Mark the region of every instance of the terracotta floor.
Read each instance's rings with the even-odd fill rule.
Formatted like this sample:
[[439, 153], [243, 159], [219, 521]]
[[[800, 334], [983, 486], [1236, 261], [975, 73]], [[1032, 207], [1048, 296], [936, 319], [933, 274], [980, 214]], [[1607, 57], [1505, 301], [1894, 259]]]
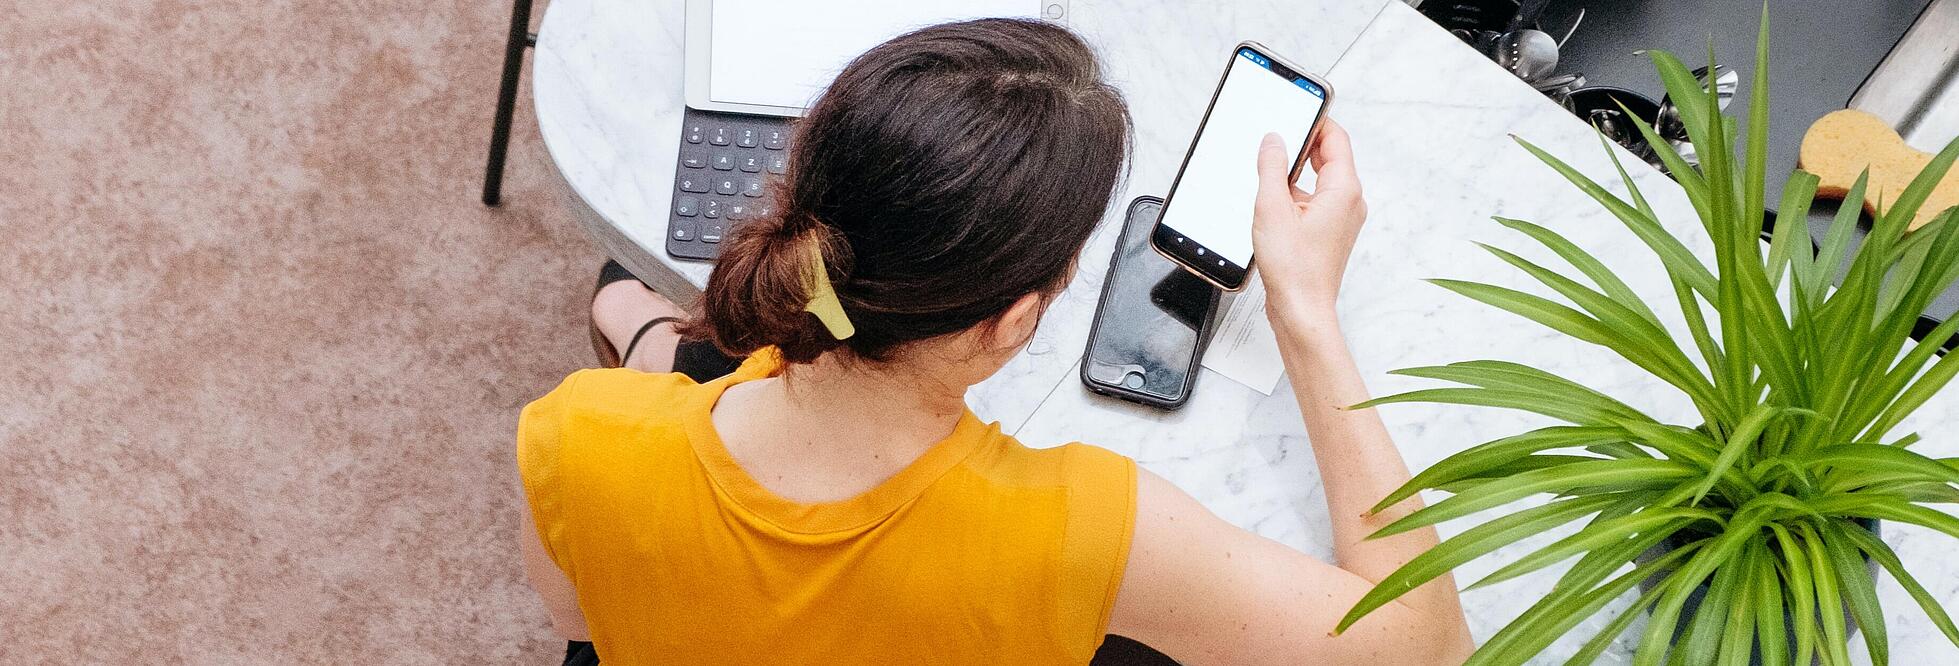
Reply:
[[0, 663], [390, 664], [546, 663], [559, 648], [520, 573], [513, 538], [519, 501], [510, 444], [518, 407], [590, 360], [583, 307], [599, 257], [569, 218], [525, 95], [520, 103], [504, 209], [485, 209], [477, 199], [510, 3], [489, 0], [117, 1], [9, 3], [0, 8], [0, 488]]

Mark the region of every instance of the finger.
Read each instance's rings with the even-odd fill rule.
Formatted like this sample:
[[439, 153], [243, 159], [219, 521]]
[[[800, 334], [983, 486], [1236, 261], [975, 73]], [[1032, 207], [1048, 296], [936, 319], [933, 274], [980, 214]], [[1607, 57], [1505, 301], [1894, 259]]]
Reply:
[[1267, 133], [1262, 140], [1257, 154], [1257, 170], [1259, 185], [1255, 204], [1257, 213], [1262, 217], [1281, 213], [1292, 206], [1294, 189], [1290, 182], [1290, 161], [1286, 155], [1283, 142], [1277, 133]]
[[1323, 121], [1320, 133], [1310, 157], [1316, 173], [1315, 190], [1359, 188], [1360, 184], [1355, 168], [1350, 136], [1337, 122], [1329, 118]]

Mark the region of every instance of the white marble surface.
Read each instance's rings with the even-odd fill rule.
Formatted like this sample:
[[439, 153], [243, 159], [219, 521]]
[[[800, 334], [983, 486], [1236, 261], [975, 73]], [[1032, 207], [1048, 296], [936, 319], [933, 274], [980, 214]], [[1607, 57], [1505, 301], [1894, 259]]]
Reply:
[[[1417, 281], [1425, 277], [1449, 277], [1523, 286], [1529, 279], [1476, 248], [1471, 241], [1491, 242], [1538, 260], [1549, 255], [1487, 219], [1495, 213], [1552, 227], [1598, 255], [1650, 299], [1672, 298], [1656, 262], [1620, 223], [1512, 143], [1507, 133], [1521, 134], [1597, 177], [1612, 171], [1592, 131], [1399, 3], [1262, 1], [1167, 5], [1139, 0], [1072, 0], [1073, 26], [1095, 44], [1131, 104], [1137, 132], [1134, 157], [1121, 199], [1164, 191], [1199, 113], [1221, 55], [1240, 39], [1254, 38], [1328, 75], [1337, 93], [1332, 113], [1352, 132], [1372, 214], [1347, 279], [1341, 314], [1362, 369], [1377, 394], [1409, 388], [1416, 382], [1384, 374], [1394, 368], [1477, 358], [1508, 358], [1572, 376], [1658, 415], [1689, 419], [1686, 400], [1611, 354]], [[1237, 524], [1320, 557], [1330, 556], [1330, 532], [1317, 471], [1288, 385], [1268, 398], [1206, 371], [1190, 404], [1169, 414], [1088, 394], [1074, 372], [1123, 206], [1118, 204], [1085, 255], [1076, 281], [1054, 305], [1029, 350], [968, 397], [978, 414], [1001, 422], [1031, 446], [1086, 440], [1132, 456]], [[547, 11], [537, 50], [535, 82], [538, 114], [551, 153], [601, 241], [612, 232], [643, 246], [611, 249], [635, 268], [666, 271], [663, 286], [677, 290], [704, 282], [707, 265], [665, 258], [662, 240], [679, 116], [679, 1], [556, 0]], [[1541, 418], [1482, 409], [1393, 405], [1382, 413], [1409, 463], [1418, 469], [1467, 446], [1542, 424]], [[1886, 524], [1885, 537], [1932, 591], [1959, 612], [1959, 563], [1947, 556], [1957, 543], [1926, 530]], [[1888, 578], [1880, 591], [1889, 617], [1895, 664], [1952, 663], [1959, 655]], [[1494, 633], [1555, 579], [1546, 572], [1464, 597], [1477, 636]], [[1680, 191], [1656, 171], [1627, 161], [1669, 228], [1703, 253], [1708, 246]], [[1959, 456], [1959, 443], [1935, 430], [1959, 418], [1959, 391], [1947, 391], [1906, 424], [1928, 434], [1919, 449], [1932, 455]], [[1554, 537], [1549, 534], [1462, 568], [1465, 584]], [[1560, 663], [1600, 620], [1593, 620], [1547, 652], [1546, 663]], [[1443, 529], [1452, 534], [1474, 523], [1460, 520]], [[1627, 660], [1617, 649], [1605, 661]]]

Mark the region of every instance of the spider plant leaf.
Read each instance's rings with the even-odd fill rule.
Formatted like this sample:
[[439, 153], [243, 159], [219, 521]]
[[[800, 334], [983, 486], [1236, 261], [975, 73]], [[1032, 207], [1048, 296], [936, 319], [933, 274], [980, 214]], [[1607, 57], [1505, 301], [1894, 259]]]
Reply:
[[[1618, 425], [1632, 435], [1634, 440], [1653, 448], [1671, 459], [1691, 464], [1703, 474], [1712, 469], [1720, 452], [1720, 446], [1704, 434], [1692, 429], [1627, 421]], [[1738, 470], [1730, 469], [1714, 476], [1735, 487], [1747, 487], [1750, 480]]]
[[1665, 651], [1664, 645], [1669, 638], [1682, 610], [1685, 600], [1701, 582], [1721, 567], [1730, 563], [1755, 534], [1768, 523], [1769, 510], [1762, 507], [1752, 507], [1736, 512], [1720, 535], [1709, 540], [1709, 545], [1693, 556], [1673, 577], [1672, 590], [1656, 608], [1638, 651], [1639, 660], [1647, 662], [1649, 652], [1656, 661], [1657, 656]]
[[[1613, 99], [1644, 140], [1660, 159], [1667, 172], [1681, 187], [1698, 215], [1706, 219], [1708, 215], [1708, 188], [1700, 173], [1681, 156], [1668, 139], [1659, 136], [1654, 128], [1618, 100]], [[1624, 168], [1619, 167], [1621, 176], [1631, 188], [1631, 181], [1625, 174]], [[1618, 157], [1608, 148], [1608, 152], [1617, 167]], [[1651, 217], [1650, 206], [1642, 209]]]
[[1867, 168], [1859, 176], [1844, 198], [1826, 234], [1808, 274], [1803, 279], [1806, 297], [1811, 308], [1821, 304], [1829, 286], [1833, 284], [1837, 275], [1842, 269], [1843, 257], [1859, 219], [1866, 193], [1869, 173]]
[[1653, 357], [1644, 346], [1637, 344], [1621, 332], [1576, 310], [1545, 298], [1512, 289], [1479, 283], [1444, 279], [1430, 279], [1432, 283], [1484, 303], [1513, 313], [1575, 338], [1605, 347], [1683, 391], [1696, 400], [1713, 401], [1714, 389], [1708, 380], [1690, 367], [1683, 371], [1661, 359]]
[[1596, 390], [1560, 376], [1529, 366], [1505, 361], [1482, 360], [1459, 362], [1444, 366], [1426, 366], [1393, 370], [1389, 374], [1419, 377], [1449, 381], [1490, 389], [1528, 391], [1583, 402], [1602, 410], [1615, 413], [1622, 417], [1647, 420], [1652, 420], [1637, 410]]
[[1776, 222], [1772, 235], [1767, 267], [1771, 287], [1779, 287], [1786, 268], [1790, 272], [1799, 274], [1808, 271], [1808, 265], [1815, 260], [1808, 230], [1807, 216], [1819, 182], [1818, 176], [1796, 169], [1790, 176], [1783, 189], [1783, 196], [1777, 210]]
[[1748, 605], [1753, 609], [1762, 664], [1789, 664], [1789, 651], [1783, 601], [1784, 591], [1777, 573], [1772, 550], [1764, 543], [1756, 549], [1749, 588], [1753, 591]]
[[1894, 496], [1887, 496], [1865, 493], [1828, 495], [1810, 500], [1811, 506], [1821, 513], [1837, 516], [1880, 519], [1909, 523], [1936, 530], [1955, 537], [1959, 537], [1959, 518], [1937, 510], [1916, 505]]
[[1741, 221], [1750, 228], [1738, 229], [1738, 234], [1746, 234], [1745, 238], [1739, 236], [1742, 245], [1753, 250], [1759, 248], [1752, 240], [1762, 229], [1767, 166], [1767, 140], [1769, 120], [1769, 75], [1770, 61], [1768, 57], [1769, 19], [1766, 3], [1760, 15], [1755, 54], [1755, 69], [1752, 76], [1747, 128], [1744, 141], [1745, 163], [1743, 174]]
[[[1635, 208], [1640, 214], [1649, 219], [1658, 219], [1657, 215], [1619, 159], [1615, 143], [1602, 132], [1596, 132], [1601, 148], [1611, 161]], [[1610, 98], [1624, 110], [1624, 103], [1616, 98]], [[1630, 118], [1636, 115], [1626, 111], [1626, 117]]]
[[1644, 216], [1637, 210], [1567, 164], [1525, 140], [1516, 137], [1518, 143], [1588, 195], [1598, 201], [1617, 217], [1659, 256], [1666, 269], [1678, 275], [1698, 291], [1710, 295], [1714, 292], [1715, 280], [1713, 274], [1675, 237], [1652, 218]]
[[1853, 543], [1843, 532], [1853, 529], [1861, 531], [1865, 529], [1843, 519], [1819, 524], [1822, 537], [1821, 542], [1832, 561], [1847, 605], [1859, 628], [1863, 631], [1873, 664], [1888, 664], [1888, 636], [1874, 581]]
[[1596, 405], [1557, 401], [1554, 394], [1531, 390], [1448, 387], [1415, 390], [1372, 399], [1350, 408], [1363, 409], [1392, 404], [1409, 403], [1435, 403], [1504, 408], [1540, 414], [1578, 425], [1607, 425], [1624, 418], [1612, 410]]
[[1810, 469], [1830, 468], [1858, 473], [1859, 481], [1865, 484], [1911, 481], [1923, 481], [1939, 483], [1959, 483], [1959, 470], [1926, 456], [1903, 448], [1861, 445], [1841, 445], [1816, 450], [1790, 459]]
[[1706, 477], [1695, 490], [1690, 506], [1698, 504], [1727, 471], [1733, 468], [1736, 462], [1753, 447], [1757, 438], [1773, 418], [1783, 411], [1770, 404], [1757, 404], [1729, 435], [1719, 455], [1710, 467]]
[[1612, 442], [1585, 447], [1587, 451], [1614, 458], [1624, 459], [1635, 458], [1655, 458], [1652, 454], [1630, 442]]
[[[1674, 570], [1666, 576], [1659, 588], [1666, 591], [1656, 601], [1649, 612], [1645, 629], [1634, 653], [1634, 666], [1660, 666], [1667, 654], [1666, 645], [1677, 639], [1689, 638], [1679, 636], [1677, 619], [1686, 601], [1686, 596], [1675, 590], [1698, 586], [1698, 579], [1690, 583], [1686, 581], [1688, 573], [1683, 567]], [[1697, 556], [1706, 556], [1704, 548]]]
[[1908, 415], [1924, 404], [1959, 373], [1959, 354], [1947, 354], [1921, 376], [1893, 402], [1867, 431], [1873, 437], [1880, 437], [1887, 433]]
[[1579, 553], [1591, 551], [1638, 536], [1664, 535], [1673, 533], [1688, 525], [1703, 520], [1719, 524], [1723, 519], [1719, 514], [1701, 509], [1653, 508], [1591, 526], [1565, 538], [1559, 540], [1493, 572], [1463, 590], [1469, 591], [1509, 580], [1559, 562]]
[[1643, 616], [1646, 609], [1654, 604], [1667, 589], [1667, 585], [1661, 584], [1654, 586], [1640, 595], [1631, 606], [1606, 625], [1565, 662], [1565, 666], [1589, 666], [1596, 663], [1606, 650], [1634, 621]]
[[1350, 609], [1333, 631], [1338, 634], [1369, 613], [1462, 564], [1524, 538], [1535, 535], [1597, 512], [1620, 500], [1618, 495], [1606, 494], [1560, 500], [1500, 517], [1476, 526], [1446, 540], [1417, 556], [1382, 579]]
[[[1520, 664], [1537, 654], [1580, 622], [1594, 615], [1608, 603], [1629, 591], [1656, 572], [1664, 571], [1695, 550], [1697, 545], [1673, 551], [1642, 564], [1604, 584], [1554, 593], [1539, 601], [1483, 644], [1463, 666], [1482, 666], [1488, 664]], [[1636, 604], [1635, 609], [1627, 612], [1637, 614]]]
[[1943, 344], [1959, 332], [1959, 317], [1949, 317], [1931, 331], [1885, 373], [1873, 389], [1858, 397], [1865, 402], [1858, 412], [1845, 418], [1845, 427], [1864, 429], [1856, 441], [1878, 440], [1888, 432], [1889, 426], [1882, 430], [1870, 427], [1884, 408], [1891, 404], [1941, 348]]
[[[1643, 318], [1657, 326], [1659, 321], [1657, 316], [1631, 288], [1597, 259], [1557, 233], [1543, 227], [1525, 221], [1495, 216], [1496, 221], [1508, 228], [1524, 233], [1555, 253], [1594, 282], [1615, 302], [1639, 313]], [[1643, 215], [1651, 218], [1650, 208], [1634, 188], [1632, 194]]]
[[1869, 487], [1868, 492], [1889, 494], [1910, 502], [1920, 504], [1959, 504], [1959, 490], [1947, 484], [1919, 482], [1906, 482], [1904, 483], [1879, 484]]
[[1651, 489], [1695, 475], [1695, 468], [1674, 461], [1656, 460], [1599, 460], [1525, 472], [1503, 479], [1493, 481], [1410, 513], [1377, 531], [1369, 538], [1380, 538], [1457, 518], [1543, 492], [1565, 492], [1575, 488], [1632, 490]]
[[1812, 662], [1820, 630], [1816, 607], [1814, 580], [1808, 564], [1807, 551], [1794, 534], [1779, 524], [1770, 523], [1768, 527], [1780, 548], [1784, 589], [1790, 597], [1792, 632], [1796, 640], [1797, 650], [1791, 664], [1808, 664]]
[[1744, 546], [1733, 558], [1719, 567], [1714, 573], [1705, 595], [1689, 620], [1690, 631], [1686, 640], [1673, 646], [1674, 651], [1685, 653], [1681, 657], [1686, 664], [1715, 664], [1721, 661], [1721, 649], [1729, 617], [1729, 609], [1737, 605], [1736, 596], [1745, 590], [1742, 584], [1746, 570], [1752, 567], [1745, 557], [1753, 546]]
[[[1688, 326], [1690, 334], [1700, 351], [1707, 368], [1718, 368], [1726, 365], [1725, 355], [1711, 334], [1700, 299], [1693, 290], [1682, 281], [1676, 278], [1671, 278], [1671, 283], [1683, 316]], [[1708, 416], [1706, 408], [1702, 408], [1704, 420], [1713, 421]]]
[[1826, 552], [1819, 536], [1805, 524], [1799, 524], [1795, 527], [1803, 536], [1804, 555], [1808, 557], [1808, 563], [1815, 587], [1815, 595], [1822, 626], [1822, 640], [1819, 647], [1822, 653], [1824, 664], [1850, 665], [1847, 649], [1848, 637], [1837, 574], [1833, 561]]
[[1551, 426], [1487, 442], [1449, 456], [1423, 470], [1370, 509], [1370, 514], [1384, 510], [1414, 495], [1424, 488], [1433, 488], [1453, 481], [1477, 476], [1484, 471], [1540, 451], [1559, 448], [1575, 448], [1624, 439], [1625, 432], [1615, 427]]
[[1907, 226], [1959, 156], [1959, 137], [1951, 141], [1928, 163], [1896, 198], [1885, 213], [1883, 217], [1901, 229]]
[[1608, 459], [1588, 456], [1545, 454], [1536, 454], [1522, 457], [1485, 470], [1472, 477], [1465, 478], [1434, 486], [1435, 490], [1455, 494], [1460, 494], [1481, 486], [1524, 472], [1542, 469], [1580, 462], [1600, 461]]
[[1586, 287], [1578, 282], [1502, 249], [1478, 243], [1482, 248], [1553, 289], [1590, 314], [1605, 327], [1624, 334], [1629, 342], [1640, 345], [1640, 353], [1664, 365], [1679, 376], [1697, 376], [1698, 371], [1661, 326], [1638, 311], [1617, 302], [1610, 297]]
[[[1590, 589], [1619, 567], [1642, 553], [1649, 544], [1642, 544], [1643, 539], [1635, 537], [1623, 543], [1585, 553], [1578, 562], [1565, 572], [1554, 586], [1554, 590]], [[1665, 494], [1655, 491], [1620, 493], [1620, 501], [1603, 509], [1591, 518], [1581, 530], [1628, 515], [1638, 510], [1665, 505], [1658, 501]]]
[[1959, 646], [1959, 628], [1943, 608], [1939, 600], [1926, 590], [1909, 572], [1892, 549], [1879, 538], [1860, 526], [1856, 529], [1842, 528], [1840, 536], [1853, 544], [1890, 574], [1914, 599], [1932, 622], [1955, 646]]

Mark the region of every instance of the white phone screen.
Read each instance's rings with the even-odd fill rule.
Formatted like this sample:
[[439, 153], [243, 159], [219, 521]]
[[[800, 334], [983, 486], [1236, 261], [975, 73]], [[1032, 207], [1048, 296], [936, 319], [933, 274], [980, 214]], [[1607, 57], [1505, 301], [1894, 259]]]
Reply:
[[1272, 68], [1276, 64], [1252, 49], [1241, 47], [1232, 59], [1208, 116], [1171, 192], [1160, 223], [1201, 246], [1208, 255], [1227, 260], [1241, 269], [1248, 266], [1253, 254], [1251, 234], [1252, 216], [1258, 184], [1256, 165], [1257, 151], [1266, 132], [1279, 133], [1289, 161], [1298, 155], [1325, 103], [1325, 90], [1296, 73], [1290, 79]]

